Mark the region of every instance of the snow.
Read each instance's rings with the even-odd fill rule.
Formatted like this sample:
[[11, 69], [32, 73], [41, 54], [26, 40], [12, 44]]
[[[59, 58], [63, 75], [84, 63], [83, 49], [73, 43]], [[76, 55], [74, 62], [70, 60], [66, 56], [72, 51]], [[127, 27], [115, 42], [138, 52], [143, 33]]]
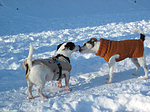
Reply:
[[28, 97], [27, 85], [25, 77], [25, 70], [22, 70], [22, 63], [27, 57], [30, 43], [32, 43], [34, 50], [33, 58], [46, 58], [55, 55], [57, 45], [65, 41], [71, 41], [78, 45], [81, 45], [92, 37], [96, 37], [97, 39], [104, 38], [114, 40], [122, 40], [139, 38], [139, 33], [132, 34], [131, 32], [136, 29], [141, 29], [146, 35], [145, 45], [146, 53], [146, 60], [148, 68], [150, 68], [150, 13], [149, 0], [135, 0], [123, 0], [122, 1], [116, 0], [107, 0], [103, 1], [93, 0], [62, 0], [64, 1], [56, 0], [10, 0], [0, 0], [0, 111], [9, 111], [18, 112], [22, 111], [57, 112], [59, 111], [64, 112], [79, 112], [83, 111], [90, 112], [97, 112], [106, 111], [111, 112], [120, 111], [122, 112], [127, 111], [146, 112], [150, 111], [150, 79], [146, 80], [142, 80], [142, 76], [144, 76], [144, 70], [141, 68], [137, 77], [132, 75], [135, 70], [134, 64], [128, 59], [127, 59], [116, 64], [114, 72], [114, 76], [112, 84], [106, 84], [109, 70], [107, 64], [103, 58], [98, 57], [94, 54], [80, 54], [79, 52], [73, 53], [71, 61], [72, 67], [71, 76], [69, 84], [72, 89], [72, 92], [67, 92], [65, 88], [65, 83], [63, 79], [63, 88], [57, 88], [57, 81], [53, 81], [47, 82], [43, 91], [44, 94], [49, 96], [49, 99], [42, 100], [38, 93], [36, 84], [33, 87], [33, 95], [35, 99], [29, 101]]

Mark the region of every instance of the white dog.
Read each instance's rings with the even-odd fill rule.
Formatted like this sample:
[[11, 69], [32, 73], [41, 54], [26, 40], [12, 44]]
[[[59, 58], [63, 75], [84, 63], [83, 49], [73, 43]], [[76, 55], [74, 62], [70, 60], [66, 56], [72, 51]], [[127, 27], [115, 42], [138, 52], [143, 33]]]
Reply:
[[60, 88], [62, 87], [61, 80], [63, 78], [65, 78], [65, 83], [67, 91], [71, 91], [71, 90], [68, 85], [70, 77], [71, 66], [70, 64], [71, 54], [79, 50], [80, 46], [78, 46], [71, 42], [65, 42], [67, 43], [63, 43], [57, 46], [57, 49], [56, 56], [46, 59], [38, 59], [34, 60], [32, 59], [33, 51], [33, 47], [30, 43], [30, 48], [28, 57], [27, 59], [23, 64], [26, 70], [26, 77], [28, 85], [29, 99], [33, 99], [32, 90], [33, 84], [36, 84], [38, 87], [38, 91], [42, 98], [44, 99], [48, 98], [47, 96], [43, 95], [42, 90], [44, 88], [45, 84], [46, 81], [57, 80], [58, 82], [58, 87]]
[[98, 42], [96, 38], [91, 38], [91, 40], [87, 42], [86, 41], [82, 47], [81, 47], [79, 51], [82, 53], [95, 53], [97, 56], [104, 57], [104, 59], [108, 62], [109, 68], [109, 79], [107, 83], [108, 84], [110, 84], [112, 82], [113, 74], [114, 67], [116, 62], [120, 61], [126, 58], [131, 58], [132, 62], [136, 65], [136, 69], [137, 68], [135, 73], [133, 73], [133, 75], [137, 75], [139, 71], [140, 65], [144, 68], [145, 73], [145, 77], [144, 75], [143, 80], [147, 80], [148, 78], [148, 67], [146, 65], [146, 60], [144, 46], [145, 34], [140, 30], [134, 30], [133, 33], [138, 32], [140, 33], [140, 39], [127, 40], [121, 41], [112, 41], [104, 39], [101, 38]]

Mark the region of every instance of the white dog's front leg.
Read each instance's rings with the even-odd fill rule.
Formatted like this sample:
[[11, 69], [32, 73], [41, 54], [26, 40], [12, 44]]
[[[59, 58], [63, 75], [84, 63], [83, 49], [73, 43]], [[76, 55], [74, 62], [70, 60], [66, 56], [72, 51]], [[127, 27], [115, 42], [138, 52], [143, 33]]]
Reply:
[[71, 91], [73, 90], [69, 88], [69, 83], [70, 75], [70, 71], [68, 74], [64, 74], [65, 78], [65, 83], [67, 91]]
[[113, 72], [116, 61], [117, 58], [119, 58], [119, 55], [117, 54], [115, 55], [110, 58], [108, 63], [109, 67], [109, 82], [108, 80], [107, 84], [111, 84], [113, 76]]

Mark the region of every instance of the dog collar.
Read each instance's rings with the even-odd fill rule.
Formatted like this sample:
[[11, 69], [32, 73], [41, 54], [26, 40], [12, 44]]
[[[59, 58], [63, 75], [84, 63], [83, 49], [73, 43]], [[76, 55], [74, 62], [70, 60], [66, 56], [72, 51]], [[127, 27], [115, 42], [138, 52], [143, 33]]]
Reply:
[[70, 60], [69, 57], [67, 57], [61, 54], [59, 54], [55, 57], [57, 58], [61, 57], [65, 58], [70, 64]]

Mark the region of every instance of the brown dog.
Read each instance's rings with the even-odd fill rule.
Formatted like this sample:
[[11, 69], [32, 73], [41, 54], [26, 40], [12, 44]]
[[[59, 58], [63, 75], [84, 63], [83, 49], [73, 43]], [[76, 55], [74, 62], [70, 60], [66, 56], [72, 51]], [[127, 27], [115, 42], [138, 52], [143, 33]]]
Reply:
[[133, 75], [137, 75], [139, 71], [140, 65], [144, 68], [145, 74], [146, 75], [142, 78], [145, 80], [148, 79], [148, 67], [146, 65], [146, 60], [144, 46], [145, 34], [140, 30], [134, 30], [133, 33], [138, 32], [140, 33], [140, 39], [129, 40], [119, 41], [112, 41], [104, 39], [101, 38], [98, 42], [96, 38], [93, 38], [86, 42], [84, 44], [80, 49], [80, 53], [94, 53], [98, 56], [102, 57], [108, 62], [109, 68], [109, 81], [106, 83], [109, 84], [112, 82], [113, 74], [114, 67], [116, 62], [120, 61], [126, 58], [131, 58], [132, 62], [136, 65], [137, 68], [135, 73], [133, 73]]

